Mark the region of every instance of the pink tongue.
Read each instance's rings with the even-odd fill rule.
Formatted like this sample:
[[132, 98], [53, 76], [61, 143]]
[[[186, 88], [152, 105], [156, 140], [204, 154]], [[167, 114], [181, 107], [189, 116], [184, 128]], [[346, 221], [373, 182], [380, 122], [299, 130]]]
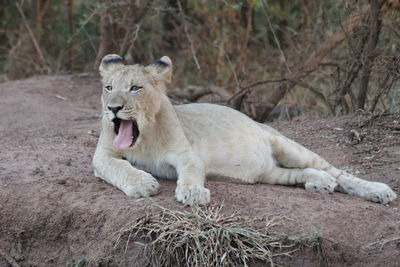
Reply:
[[125, 149], [129, 148], [132, 144], [132, 135], [133, 123], [130, 119], [129, 121], [125, 120], [121, 120], [120, 126], [119, 129], [118, 134], [114, 140], [113, 145], [117, 148], [121, 149]]

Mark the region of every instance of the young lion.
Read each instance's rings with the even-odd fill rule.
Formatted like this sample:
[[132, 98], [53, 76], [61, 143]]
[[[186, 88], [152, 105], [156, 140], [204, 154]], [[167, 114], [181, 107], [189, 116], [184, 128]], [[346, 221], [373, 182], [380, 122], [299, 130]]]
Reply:
[[266, 125], [255, 122], [240, 112], [227, 107], [211, 104], [190, 104], [173, 106], [165, 93], [166, 88], [165, 84], [171, 80], [172, 72], [172, 63], [169, 57], [163, 57], [147, 67], [136, 65], [124, 65], [120, 56], [112, 54], [104, 57], [99, 68], [103, 83], [102, 104], [102, 130], [93, 160], [95, 175], [122, 190], [126, 195], [136, 197], [153, 195], [157, 193], [159, 185], [154, 176], [168, 178], [177, 178], [176, 199], [185, 204], [207, 204], [210, 200], [210, 191], [204, 187], [205, 177], [214, 177], [246, 183], [262, 183], [288, 185], [304, 184], [306, 190], [313, 192], [330, 193], [336, 190], [360, 197], [364, 199], [385, 204], [395, 199], [396, 195], [386, 184], [362, 180], [335, 168], [319, 156], [293, 141]]

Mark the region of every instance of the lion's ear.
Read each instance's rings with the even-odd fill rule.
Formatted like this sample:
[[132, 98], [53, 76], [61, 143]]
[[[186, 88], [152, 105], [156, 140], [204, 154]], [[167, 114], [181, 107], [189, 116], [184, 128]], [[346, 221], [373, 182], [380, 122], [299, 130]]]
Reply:
[[109, 54], [105, 56], [104, 56], [99, 67], [99, 71], [101, 76], [104, 77], [116, 70], [124, 66], [123, 61], [123, 60], [119, 55], [115, 54]]
[[167, 56], [163, 56], [163, 57], [157, 60], [152, 64], [148, 66], [145, 68], [149, 73], [157, 78], [159, 78], [164, 81], [169, 83], [170, 81], [171, 83], [172, 75], [172, 69], [173, 71], [172, 63], [171, 59]]

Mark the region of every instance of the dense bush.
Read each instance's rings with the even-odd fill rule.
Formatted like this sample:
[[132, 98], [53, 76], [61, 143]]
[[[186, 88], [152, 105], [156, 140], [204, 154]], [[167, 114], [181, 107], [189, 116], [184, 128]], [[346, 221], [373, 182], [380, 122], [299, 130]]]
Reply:
[[[353, 112], [359, 108], [395, 112], [399, 111], [400, 88], [398, 83], [400, 59], [399, 44], [400, 32], [395, 25], [400, 25], [399, 2], [378, 0], [369, 1], [299, 0], [167, 0], [118, 0], [114, 1], [100, 0], [38, 0], [24, 1], [2, 0], [0, 10], [0, 69], [3, 73], [1, 80], [22, 78], [35, 74], [44, 74], [56, 72], [89, 72], [95, 70], [100, 58], [108, 53], [117, 53], [122, 55], [128, 63], [148, 63], [163, 55], [168, 55], [173, 59], [176, 72], [173, 87], [185, 87], [191, 84], [206, 86], [213, 84], [232, 94], [243, 92], [238, 103], [235, 94], [229, 103], [236, 108], [244, 110], [254, 117], [260, 119], [254, 101], [270, 101], [272, 107], [279, 103], [300, 103], [306, 108], [329, 114]], [[345, 31], [345, 38], [327, 51], [320, 50], [345, 29], [346, 23], [353, 18], [360, 18], [353, 29]], [[361, 98], [363, 90], [367, 93], [364, 102]], [[320, 51], [325, 53], [322, 58], [317, 58]], [[306, 65], [313, 60], [317, 60], [314, 65]]]

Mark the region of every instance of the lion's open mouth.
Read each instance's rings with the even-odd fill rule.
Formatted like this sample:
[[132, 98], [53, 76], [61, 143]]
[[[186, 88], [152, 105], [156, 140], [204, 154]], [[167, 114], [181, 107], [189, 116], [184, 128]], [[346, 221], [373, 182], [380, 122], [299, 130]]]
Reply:
[[116, 135], [115, 139], [113, 141], [113, 145], [117, 148], [122, 149], [126, 149], [134, 145], [139, 136], [139, 129], [136, 120], [123, 120], [118, 118], [114, 118], [116, 119], [113, 119], [114, 127], [114, 131]]

